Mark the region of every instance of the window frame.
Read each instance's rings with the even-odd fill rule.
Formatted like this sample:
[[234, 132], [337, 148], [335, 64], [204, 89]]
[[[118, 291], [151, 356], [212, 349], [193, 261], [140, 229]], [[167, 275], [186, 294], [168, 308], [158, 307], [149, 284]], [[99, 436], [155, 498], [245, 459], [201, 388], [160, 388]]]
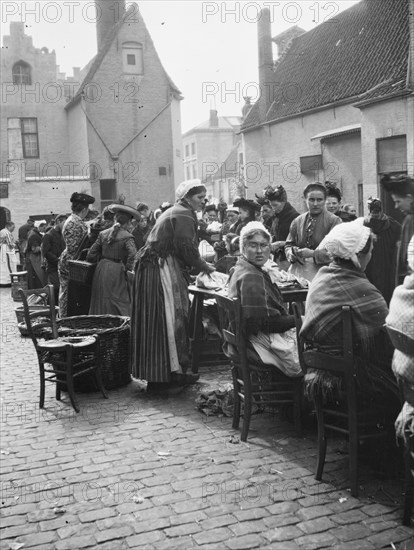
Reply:
[[[144, 52], [143, 43], [133, 41], [129, 41], [122, 44], [122, 50], [123, 72], [128, 75], [143, 76], [145, 72], [144, 61]], [[135, 64], [128, 64], [128, 56], [133, 55], [135, 59]]]
[[[32, 83], [32, 75], [31, 66], [26, 62], [22, 60], [20, 60], [13, 65], [12, 70], [12, 80], [14, 85], [31, 85]], [[28, 82], [22, 82], [23, 79], [21, 77], [25, 75], [20, 71], [18, 75], [15, 71], [17, 67], [22, 69], [26, 69], [28, 78], [27, 77]], [[15, 77], [20, 77], [18, 80], [20, 80], [19, 82], [15, 81], [18, 79]]]
[[[23, 157], [24, 158], [32, 159], [36, 158], [40, 158], [40, 146], [39, 142], [38, 119], [35, 117], [20, 117], [20, 125], [22, 141]], [[36, 136], [37, 155], [28, 155], [25, 142], [25, 136], [30, 136], [28, 135], [32, 135]], [[35, 121], [36, 127], [36, 132], [24, 132], [24, 120], [31, 120]]]

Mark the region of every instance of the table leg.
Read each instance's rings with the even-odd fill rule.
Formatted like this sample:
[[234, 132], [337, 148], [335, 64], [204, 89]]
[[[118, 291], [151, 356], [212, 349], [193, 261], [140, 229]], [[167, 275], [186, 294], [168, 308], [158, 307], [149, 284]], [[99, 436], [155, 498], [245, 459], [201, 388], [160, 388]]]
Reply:
[[193, 300], [190, 319], [192, 322], [190, 331], [191, 335], [190, 341], [191, 343], [191, 369], [193, 373], [197, 373], [202, 342], [202, 318], [204, 298], [202, 294], [195, 295]]

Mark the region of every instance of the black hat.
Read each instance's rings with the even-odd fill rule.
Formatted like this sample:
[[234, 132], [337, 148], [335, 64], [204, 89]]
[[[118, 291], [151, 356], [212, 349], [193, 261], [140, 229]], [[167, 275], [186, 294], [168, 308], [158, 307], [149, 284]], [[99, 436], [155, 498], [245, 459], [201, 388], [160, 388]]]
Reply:
[[384, 174], [380, 181], [381, 184], [387, 192], [401, 196], [409, 194], [414, 195], [414, 179], [407, 175], [398, 175]]
[[287, 202], [287, 195], [286, 191], [282, 185], [276, 186], [278, 187], [273, 187], [269, 185], [269, 186], [265, 188], [263, 196], [269, 201], [272, 201]]
[[327, 196], [329, 196], [337, 198], [338, 202], [341, 202], [342, 198], [342, 195], [340, 189], [335, 185], [337, 184], [327, 181], [326, 180], [325, 185], [327, 192]]
[[263, 195], [259, 195], [255, 194], [256, 200], [257, 203], [261, 206], [265, 205], [269, 205], [270, 207], [270, 201]]
[[208, 212], [215, 211], [217, 212], [217, 207], [213, 204], [209, 204], [205, 206], [204, 211], [204, 212]]
[[127, 215], [138, 220], [140, 220], [142, 216], [141, 215], [139, 211], [134, 208], [133, 207], [121, 204], [112, 204], [108, 206], [108, 209], [115, 214], [118, 213], [126, 214]]
[[382, 210], [382, 204], [380, 200], [380, 199], [370, 196], [367, 201], [367, 203], [368, 209], [370, 213], [375, 212], [381, 212]]
[[233, 202], [233, 206], [240, 208], [246, 208], [252, 210], [260, 211], [261, 207], [258, 203], [250, 199], [240, 198], [238, 199], [237, 199]]
[[74, 192], [70, 198], [70, 202], [75, 203], [82, 203], [86, 205], [92, 204], [95, 202], [95, 198], [87, 194]]

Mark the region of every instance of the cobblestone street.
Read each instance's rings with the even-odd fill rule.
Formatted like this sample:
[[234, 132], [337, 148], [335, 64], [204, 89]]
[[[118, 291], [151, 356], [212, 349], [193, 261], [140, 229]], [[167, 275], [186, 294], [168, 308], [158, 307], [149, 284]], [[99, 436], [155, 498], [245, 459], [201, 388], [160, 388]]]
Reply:
[[255, 415], [247, 443], [240, 443], [229, 418], [202, 415], [196, 408], [195, 399], [198, 392], [230, 381], [228, 367], [202, 369], [199, 383], [176, 396], [165, 397], [146, 394], [137, 381], [110, 393], [106, 401], [100, 394], [78, 394], [81, 412], [76, 415], [64, 396], [61, 404], [54, 399], [54, 385], [47, 384], [45, 410], [38, 409], [39, 381], [36, 355], [31, 340], [19, 337], [10, 289], [1, 288], [0, 292], [2, 316], [1, 413], [2, 504], [1, 509], [2, 549], [25, 549], [58, 550], [92, 548], [115, 550], [135, 548], [148, 549], [234, 549], [267, 548], [288, 550], [341, 549], [413, 548], [413, 529], [401, 526], [401, 481], [396, 474], [390, 480], [375, 473], [374, 467], [361, 469], [361, 498], [353, 499], [347, 489], [347, 459], [345, 442], [333, 439], [328, 447], [327, 465], [323, 484], [313, 480], [316, 457], [316, 429], [309, 421], [302, 438], [295, 437], [292, 425], [277, 415]]

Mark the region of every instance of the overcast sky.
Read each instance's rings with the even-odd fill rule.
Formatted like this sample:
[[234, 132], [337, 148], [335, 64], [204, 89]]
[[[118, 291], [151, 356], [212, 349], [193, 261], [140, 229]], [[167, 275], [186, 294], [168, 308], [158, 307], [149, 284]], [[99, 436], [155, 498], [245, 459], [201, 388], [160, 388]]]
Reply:
[[[257, 91], [257, 21], [259, 10], [266, 5], [271, 11], [273, 36], [296, 24], [308, 31], [324, 21], [334, 18], [336, 14], [355, 4], [357, 0], [316, 1], [312, 0], [300, 1], [228, 2], [174, 1], [145, 0], [137, 3], [164, 67], [185, 98], [181, 104], [183, 133], [208, 118], [210, 108], [216, 108], [220, 116], [240, 115], [244, 95], [250, 95], [254, 101]], [[55, 49], [60, 69], [70, 75], [74, 66], [84, 67], [96, 53], [96, 18], [93, 2], [88, 0], [30, 1], [17, 1], [1, 0], [1, 34], [8, 34], [10, 21], [23, 21], [27, 25], [26, 33], [33, 37], [34, 46], [39, 48], [46, 46], [51, 50]]]

